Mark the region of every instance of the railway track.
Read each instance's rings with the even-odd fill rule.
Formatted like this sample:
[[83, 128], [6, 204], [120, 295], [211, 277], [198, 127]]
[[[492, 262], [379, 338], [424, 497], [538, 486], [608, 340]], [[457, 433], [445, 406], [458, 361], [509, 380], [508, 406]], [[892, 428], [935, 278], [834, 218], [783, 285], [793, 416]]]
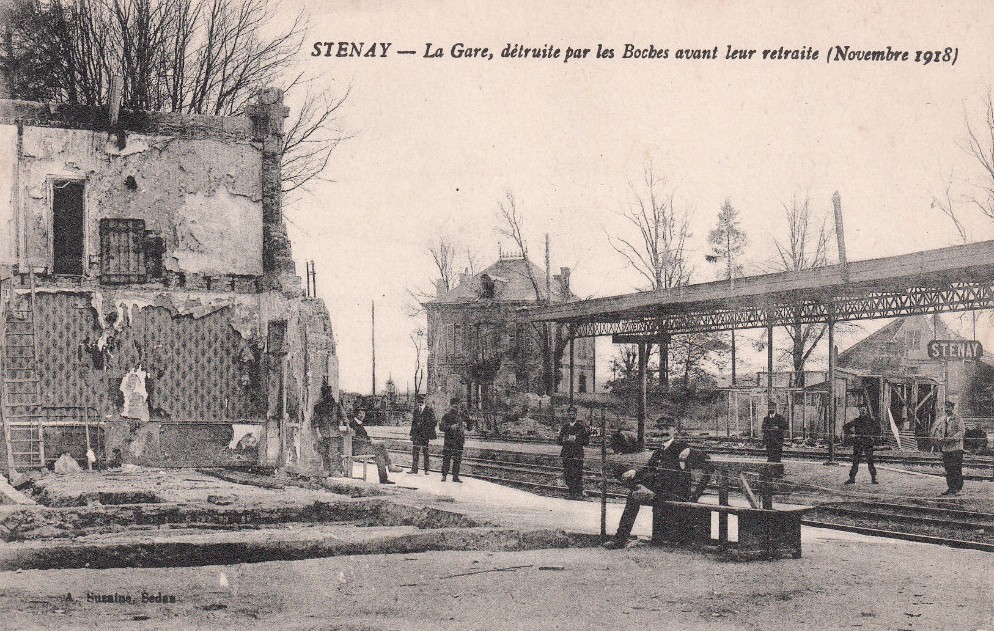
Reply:
[[866, 534], [994, 552], [994, 513], [979, 512], [919, 505], [859, 501], [821, 505], [801, 522], [811, 526], [831, 528]]
[[[939, 506], [861, 501], [822, 503], [801, 522], [805, 525], [846, 531], [863, 534], [994, 552], [994, 513], [967, 511]], [[553, 497], [565, 497], [568, 492], [561, 479], [562, 468], [550, 458], [547, 464], [514, 462], [514, 451], [487, 450], [486, 458], [463, 457], [461, 474], [468, 476]], [[601, 478], [598, 472], [589, 469], [585, 473], [586, 496], [600, 498]], [[610, 501], [623, 502], [629, 488], [609, 476], [607, 483], [607, 495]], [[410, 465], [410, 452], [395, 445], [390, 451], [395, 462]]]
[[[705, 445], [709, 453], [719, 455], [764, 458], [766, 454], [765, 449], [761, 448], [726, 445], [727, 438], [691, 437], [692, 442]], [[885, 450], [876, 450], [875, 455], [875, 462], [879, 464], [893, 464], [939, 468], [943, 467], [940, 455], [891, 455]], [[994, 457], [974, 455], [964, 457], [963, 467], [974, 472], [965, 474], [966, 480], [994, 480]], [[817, 461], [824, 461], [827, 456], [825, 450], [795, 449], [784, 449], [782, 456], [786, 459]], [[516, 444], [556, 445], [555, 440], [535, 437], [500, 437], [488, 440], [506, 443], [511, 447]], [[839, 446], [836, 455], [837, 462], [847, 462], [851, 455], [851, 447]], [[662, 446], [656, 443], [648, 442], [645, 449], [651, 450]]]

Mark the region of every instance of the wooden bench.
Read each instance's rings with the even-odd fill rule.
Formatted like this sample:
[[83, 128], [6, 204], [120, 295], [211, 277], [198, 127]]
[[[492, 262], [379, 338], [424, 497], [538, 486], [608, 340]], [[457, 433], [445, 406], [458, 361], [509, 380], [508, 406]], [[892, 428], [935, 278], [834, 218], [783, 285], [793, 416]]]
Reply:
[[[370, 463], [376, 464], [376, 457], [372, 454], [365, 454], [361, 455], [354, 455], [350, 457], [353, 462], [361, 462], [362, 466], [362, 470], [361, 479], [366, 482], [367, 478], [367, 468]], [[352, 477], [352, 471], [350, 466], [347, 477]]]
[[[665, 501], [653, 505], [653, 533], [652, 544], [657, 545], [675, 545], [695, 547], [714, 547], [732, 557], [740, 560], [781, 558], [787, 556], [800, 559], [802, 553], [801, 542], [801, 519], [803, 514], [814, 508], [809, 506], [785, 506], [774, 509], [755, 509], [750, 507], [702, 503]], [[737, 521], [737, 541], [732, 541], [729, 536], [729, 515], [735, 516]], [[713, 517], [717, 513], [717, 536], [712, 536]]]
[[[718, 497], [716, 503], [703, 502], [662, 501], [653, 503], [653, 544], [714, 548], [738, 560], [770, 559], [788, 556], [795, 558], [801, 558], [801, 517], [815, 507], [798, 505], [782, 505], [774, 509], [772, 500], [773, 476], [782, 475], [782, 464], [756, 463], [769, 466], [759, 468], [758, 499], [746, 477], [740, 471], [737, 481], [743, 493], [749, 501], [748, 505], [730, 505], [729, 490], [736, 467], [728, 463], [715, 462], [718, 479]], [[737, 537], [734, 542], [729, 535], [729, 516], [736, 517]]]

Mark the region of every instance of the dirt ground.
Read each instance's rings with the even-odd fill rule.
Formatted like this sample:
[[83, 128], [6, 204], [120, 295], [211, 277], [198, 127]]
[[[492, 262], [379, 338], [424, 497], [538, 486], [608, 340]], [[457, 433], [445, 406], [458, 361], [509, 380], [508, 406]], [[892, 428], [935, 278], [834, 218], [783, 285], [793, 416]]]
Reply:
[[[994, 631], [994, 556], [988, 553], [860, 536], [834, 531], [804, 528], [804, 557], [796, 560], [732, 562], [705, 553], [637, 545], [617, 552], [594, 548], [543, 549], [524, 551], [440, 551], [169, 568], [23, 570], [0, 573], [0, 628], [191, 629], [530, 629], [823, 630], [846, 629], [902, 631], [943, 630]], [[434, 472], [431, 476], [396, 474], [397, 485], [388, 487], [352, 480], [404, 503], [433, 504], [463, 514], [527, 528], [561, 528], [575, 532], [598, 532], [598, 503], [543, 497], [469, 478], [461, 485], [445, 483]], [[139, 474], [48, 480], [46, 491], [72, 504], [92, 500], [92, 494], [147, 490], [167, 501], [200, 506], [210, 494], [234, 495], [235, 505], [290, 506], [330, 497], [328, 489], [265, 489], [227, 483], [191, 471], [147, 471]], [[824, 498], [934, 498], [944, 487], [943, 478], [880, 468], [881, 485], [871, 486], [864, 470], [855, 486], [843, 486], [847, 467], [788, 461], [784, 480], [799, 494], [814, 492]], [[959, 504], [991, 509], [991, 482], [968, 483]], [[218, 542], [267, 536], [260, 531], [205, 534]], [[644, 510], [634, 530], [644, 538], [649, 531], [649, 512]], [[609, 505], [608, 532], [616, 527], [621, 505]], [[271, 545], [290, 545], [281, 539]]]
[[801, 500], [808, 498], [813, 503], [862, 499], [866, 500], [908, 503], [925, 503], [966, 510], [991, 511], [994, 506], [994, 481], [969, 480], [965, 482], [961, 497], [944, 497], [939, 495], [947, 488], [941, 467], [927, 470], [899, 465], [881, 464], [877, 465], [879, 485], [872, 485], [865, 464], [861, 464], [854, 485], [845, 485], [851, 463], [843, 461], [832, 467], [819, 462], [794, 460], [785, 462], [785, 475], [782, 481], [781, 491], [789, 492], [792, 499]]
[[[595, 549], [546, 550], [523, 552], [452, 552], [353, 557], [196, 568], [0, 572], [0, 602], [5, 628], [182, 629], [215, 628], [266, 629], [650, 629], [711, 630], [846, 629], [912, 631], [935, 630], [988, 630], [994, 628], [994, 586], [990, 554], [921, 545], [827, 535], [810, 546], [801, 560], [741, 563], [725, 562], [696, 553], [639, 546], [619, 551]], [[131, 596], [131, 604], [88, 602], [86, 593]], [[174, 603], [141, 602], [143, 593], [176, 598]]]

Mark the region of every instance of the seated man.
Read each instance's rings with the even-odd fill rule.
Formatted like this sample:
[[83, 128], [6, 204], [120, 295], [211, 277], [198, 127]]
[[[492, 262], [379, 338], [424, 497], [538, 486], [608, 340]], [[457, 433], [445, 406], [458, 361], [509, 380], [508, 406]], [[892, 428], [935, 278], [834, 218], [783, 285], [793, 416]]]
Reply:
[[637, 453], [641, 451], [641, 447], [639, 443], [638, 438], [634, 433], [620, 430], [616, 430], [610, 437], [610, 444], [614, 453], [619, 454]]
[[[654, 514], [658, 518], [665, 519], [669, 516], [660, 503], [667, 500], [697, 502], [711, 478], [712, 469], [708, 455], [684, 442], [675, 440], [675, 427], [670, 420], [662, 418], [657, 421], [663, 443], [662, 447], [656, 450], [645, 465], [637, 470], [628, 470], [622, 475], [623, 479], [631, 481], [634, 488], [629, 494], [616, 534], [613, 539], [605, 543], [604, 547], [611, 549], [623, 548], [628, 541], [642, 503], [658, 507]], [[701, 470], [704, 475], [693, 490], [691, 473], [695, 468]]]
[[379, 477], [379, 483], [384, 484], [395, 484], [388, 477], [388, 470], [392, 465], [385, 445], [379, 442], [374, 442], [369, 436], [363, 425], [365, 411], [361, 409], [355, 409], [353, 417], [348, 426], [353, 433], [352, 452], [353, 456], [358, 455], [374, 455], [376, 461]]

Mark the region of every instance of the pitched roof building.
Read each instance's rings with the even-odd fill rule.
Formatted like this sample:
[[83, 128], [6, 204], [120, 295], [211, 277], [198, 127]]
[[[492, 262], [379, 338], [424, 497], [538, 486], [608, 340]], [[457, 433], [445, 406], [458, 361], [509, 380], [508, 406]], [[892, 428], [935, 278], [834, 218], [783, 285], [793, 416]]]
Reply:
[[[450, 398], [457, 396], [477, 408], [499, 407], [519, 392], [546, 393], [550, 388], [556, 392], [568, 392], [570, 387], [568, 337], [564, 329], [546, 334], [542, 325], [515, 324], [510, 316], [516, 308], [554, 302], [567, 302], [577, 298], [570, 290], [570, 268], [561, 268], [560, 273], [547, 279], [546, 271], [525, 258], [501, 255], [500, 259], [477, 274], [462, 274], [454, 287], [437, 286], [437, 297], [424, 303], [428, 320], [428, 393], [433, 405], [444, 407]], [[594, 338], [581, 338], [574, 341], [573, 372], [573, 390], [578, 393], [593, 392], [596, 379]], [[556, 368], [549, 373], [546, 357], [550, 354], [555, 358], [551, 361]]]
[[938, 317], [920, 315], [898, 318], [839, 354], [837, 363], [840, 368], [864, 374], [927, 377], [940, 384], [939, 399], [948, 398], [958, 403], [957, 412], [966, 417], [994, 417], [994, 362], [983, 356], [978, 360], [966, 359], [945, 359], [929, 358], [928, 345], [931, 340], [947, 340], [968, 341], [964, 337], [954, 332]]

